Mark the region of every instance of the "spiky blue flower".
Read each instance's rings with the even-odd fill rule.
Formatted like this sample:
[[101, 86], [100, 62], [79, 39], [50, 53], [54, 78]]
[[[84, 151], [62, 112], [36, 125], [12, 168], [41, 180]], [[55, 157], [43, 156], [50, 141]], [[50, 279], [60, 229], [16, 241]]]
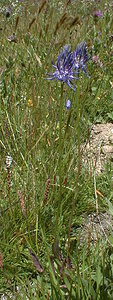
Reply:
[[87, 53], [86, 42], [80, 42], [82, 43], [78, 44], [76, 51], [75, 53], [74, 51], [74, 57], [75, 61], [74, 64], [74, 68], [79, 72], [81, 68], [85, 73], [86, 74], [87, 74], [86, 65], [87, 61], [88, 63], [89, 57]]
[[73, 84], [73, 80], [77, 80], [79, 78], [75, 75], [79, 72], [74, 70], [76, 69], [73, 68], [75, 62], [75, 58], [70, 46], [68, 45], [66, 45], [60, 53], [57, 58], [57, 63], [56, 65], [52, 63], [53, 66], [56, 72], [50, 73], [47, 75], [51, 77], [46, 78], [49, 80], [58, 80], [62, 82], [67, 84], [69, 87], [75, 91], [75, 85]]

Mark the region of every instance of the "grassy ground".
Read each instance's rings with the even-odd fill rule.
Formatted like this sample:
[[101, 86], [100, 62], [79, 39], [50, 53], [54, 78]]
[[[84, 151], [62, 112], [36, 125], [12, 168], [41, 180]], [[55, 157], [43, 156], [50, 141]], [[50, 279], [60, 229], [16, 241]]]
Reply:
[[[82, 213], [90, 213], [96, 210], [93, 173], [86, 172], [87, 168], [82, 162], [80, 149], [82, 144], [88, 140], [91, 126], [96, 122], [113, 122], [113, 36], [112, 1], [65, 1], [41, 1], [29, 0], [21, 1], [3, 1], [0, 8], [1, 16], [0, 33], [1, 37], [0, 60], [0, 175], [0, 293], [12, 298], [12, 292], [16, 299], [113, 299], [113, 238], [111, 233], [111, 247], [106, 243], [102, 244], [101, 240], [94, 245], [90, 246], [90, 235], [84, 246], [80, 249], [80, 243], [76, 236], [76, 230], [81, 223]], [[76, 81], [76, 88], [75, 92], [65, 85], [63, 88], [62, 141], [59, 148], [60, 139], [59, 135], [61, 100], [61, 85], [59, 81], [46, 81], [47, 73], [53, 71], [51, 61], [55, 62], [62, 47], [66, 44], [71, 44], [73, 52], [81, 41], [86, 41], [90, 59], [87, 65], [87, 72], [90, 78], [81, 72], [80, 81]], [[99, 211], [108, 210], [108, 204], [106, 198], [112, 201], [113, 177], [113, 165], [111, 161], [106, 167], [104, 173], [96, 178], [97, 189], [103, 194], [105, 198], [98, 197]], [[103, 12], [103, 17], [94, 17], [94, 10]], [[71, 110], [66, 109], [66, 100], [71, 99]], [[8, 158], [12, 158], [12, 162], [8, 169]], [[10, 41], [12, 33], [14, 41]], [[113, 209], [109, 204], [111, 214]], [[96, 63], [94, 56], [98, 56]]]

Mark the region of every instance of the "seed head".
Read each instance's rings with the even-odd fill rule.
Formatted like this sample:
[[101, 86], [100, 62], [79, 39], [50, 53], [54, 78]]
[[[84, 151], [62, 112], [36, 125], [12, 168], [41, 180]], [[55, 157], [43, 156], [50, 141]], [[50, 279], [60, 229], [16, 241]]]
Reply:
[[0, 253], [0, 268], [2, 272], [3, 270], [3, 257], [1, 251]]

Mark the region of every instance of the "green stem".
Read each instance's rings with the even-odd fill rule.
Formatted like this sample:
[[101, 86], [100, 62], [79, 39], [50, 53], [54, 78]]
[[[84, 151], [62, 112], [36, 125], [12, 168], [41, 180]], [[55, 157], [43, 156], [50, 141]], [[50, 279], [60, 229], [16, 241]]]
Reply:
[[7, 170], [8, 174], [7, 172], [8, 186], [8, 199], [10, 208], [11, 216], [10, 216], [13, 221], [15, 227], [15, 231], [17, 231], [17, 229], [14, 215], [12, 206], [10, 196], [10, 172], [9, 167]]
[[80, 140], [80, 107], [79, 98], [79, 94], [78, 92], [77, 99], [77, 139], [78, 151], [77, 155], [78, 153], [78, 163], [77, 168], [78, 168], [77, 172], [76, 183], [76, 194], [74, 198], [72, 203], [72, 207], [69, 221], [68, 238], [68, 258], [70, 254], [70, 237], [72, 224], [74, 209], [75, 211], [75, 206], [77, 199], [77, 194], [79, 190], [78, 187], [79, 178], [80, 174], [81, 162], [81, 155]]
[[63, 146], [63, 142], [62, 127], [62, 123], [63, 107], [63, 82], [61, 85], [61, 91], [60, 106], [59, 123], [59, 165], [58, 163], [59, 167], [59, 192], [58, 205], [56, 218], [55, 235], [55, 245], [56, 245], [59, 233], [58, 234], [59, 230], [58, 231], [59, 223], [59, 219], [61, 215], [62, 198], [62, 160]]
[[78, 176], [79, 178], [80, 170], [81, 160], [80, 145], [80, 110], [79, 105], [80, 107], [79, 102], [79, 95], [77, 98], [77, 132], [78, 146]]
[[59, 181], [60, 187], [59, 202], [59, 207], [61, 202], [62, 196], [62, 155], [63, 145], [62, 141], [63, 143], [62, 128], [62, 122], [63, 106], [63, 84], [61, 84], [61, 95], [60, 108], [60, 112], [59, 127]]

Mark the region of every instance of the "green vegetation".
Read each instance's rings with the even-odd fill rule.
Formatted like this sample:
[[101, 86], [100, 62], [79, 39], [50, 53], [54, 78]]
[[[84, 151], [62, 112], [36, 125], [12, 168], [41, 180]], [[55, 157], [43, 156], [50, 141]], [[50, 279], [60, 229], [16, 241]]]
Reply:
[[[113, 122], [113, 33], [112, 0], [90, 1], [86, 0], [66, 1], [51, 0], [45, 1], [27, 0], [9, 1], [3, 0], [0, 9], [1, 15], [0, 34], [1, 38], [0, 57], [0, 296], [4, 295], [8, 299], [24, 299], [61, 300], [65, 299], [92, 300], [113, 299], [113, 233], [109, 231], [109, 242], [100, 238], [92, 245], [90, 239], [90, 230], [85, 243], [81, 244], [78, 232], [83, 214], [97, 213], [93, 170], [89, 173], [86, 165], [82, 159], [82, 145], [88, 141], [92, 124], [107, 122]], [[88, 54], [91, 58], [87, 64], [87, 72], [90, 78], [81, 71], [80, 80], [76, 81], [76, 91], [71, 90], [67, 85], [63, 85], [63, 96], [60, 81], [46, 81], [47, 73], [53, 72], [52, 61], [56, 64], [57, 57], [64, 45], [70, 44], [74, 52], [78, 44], [86, 41]], [[100, 175], [96, 174], [96, 187], [98, 191], [98, 210], [102, 212], [109, 210], [113, 216], [113, 161], [106, 163], [105, 169]], [[66, 106], [67, 99], [71, 100], [71, 108], [67, 111]], [[101, 11], [103, 16], [94, 16], [94, 11]], [[61, 104], [63, 100], [63, 106], [61, 112]]]

